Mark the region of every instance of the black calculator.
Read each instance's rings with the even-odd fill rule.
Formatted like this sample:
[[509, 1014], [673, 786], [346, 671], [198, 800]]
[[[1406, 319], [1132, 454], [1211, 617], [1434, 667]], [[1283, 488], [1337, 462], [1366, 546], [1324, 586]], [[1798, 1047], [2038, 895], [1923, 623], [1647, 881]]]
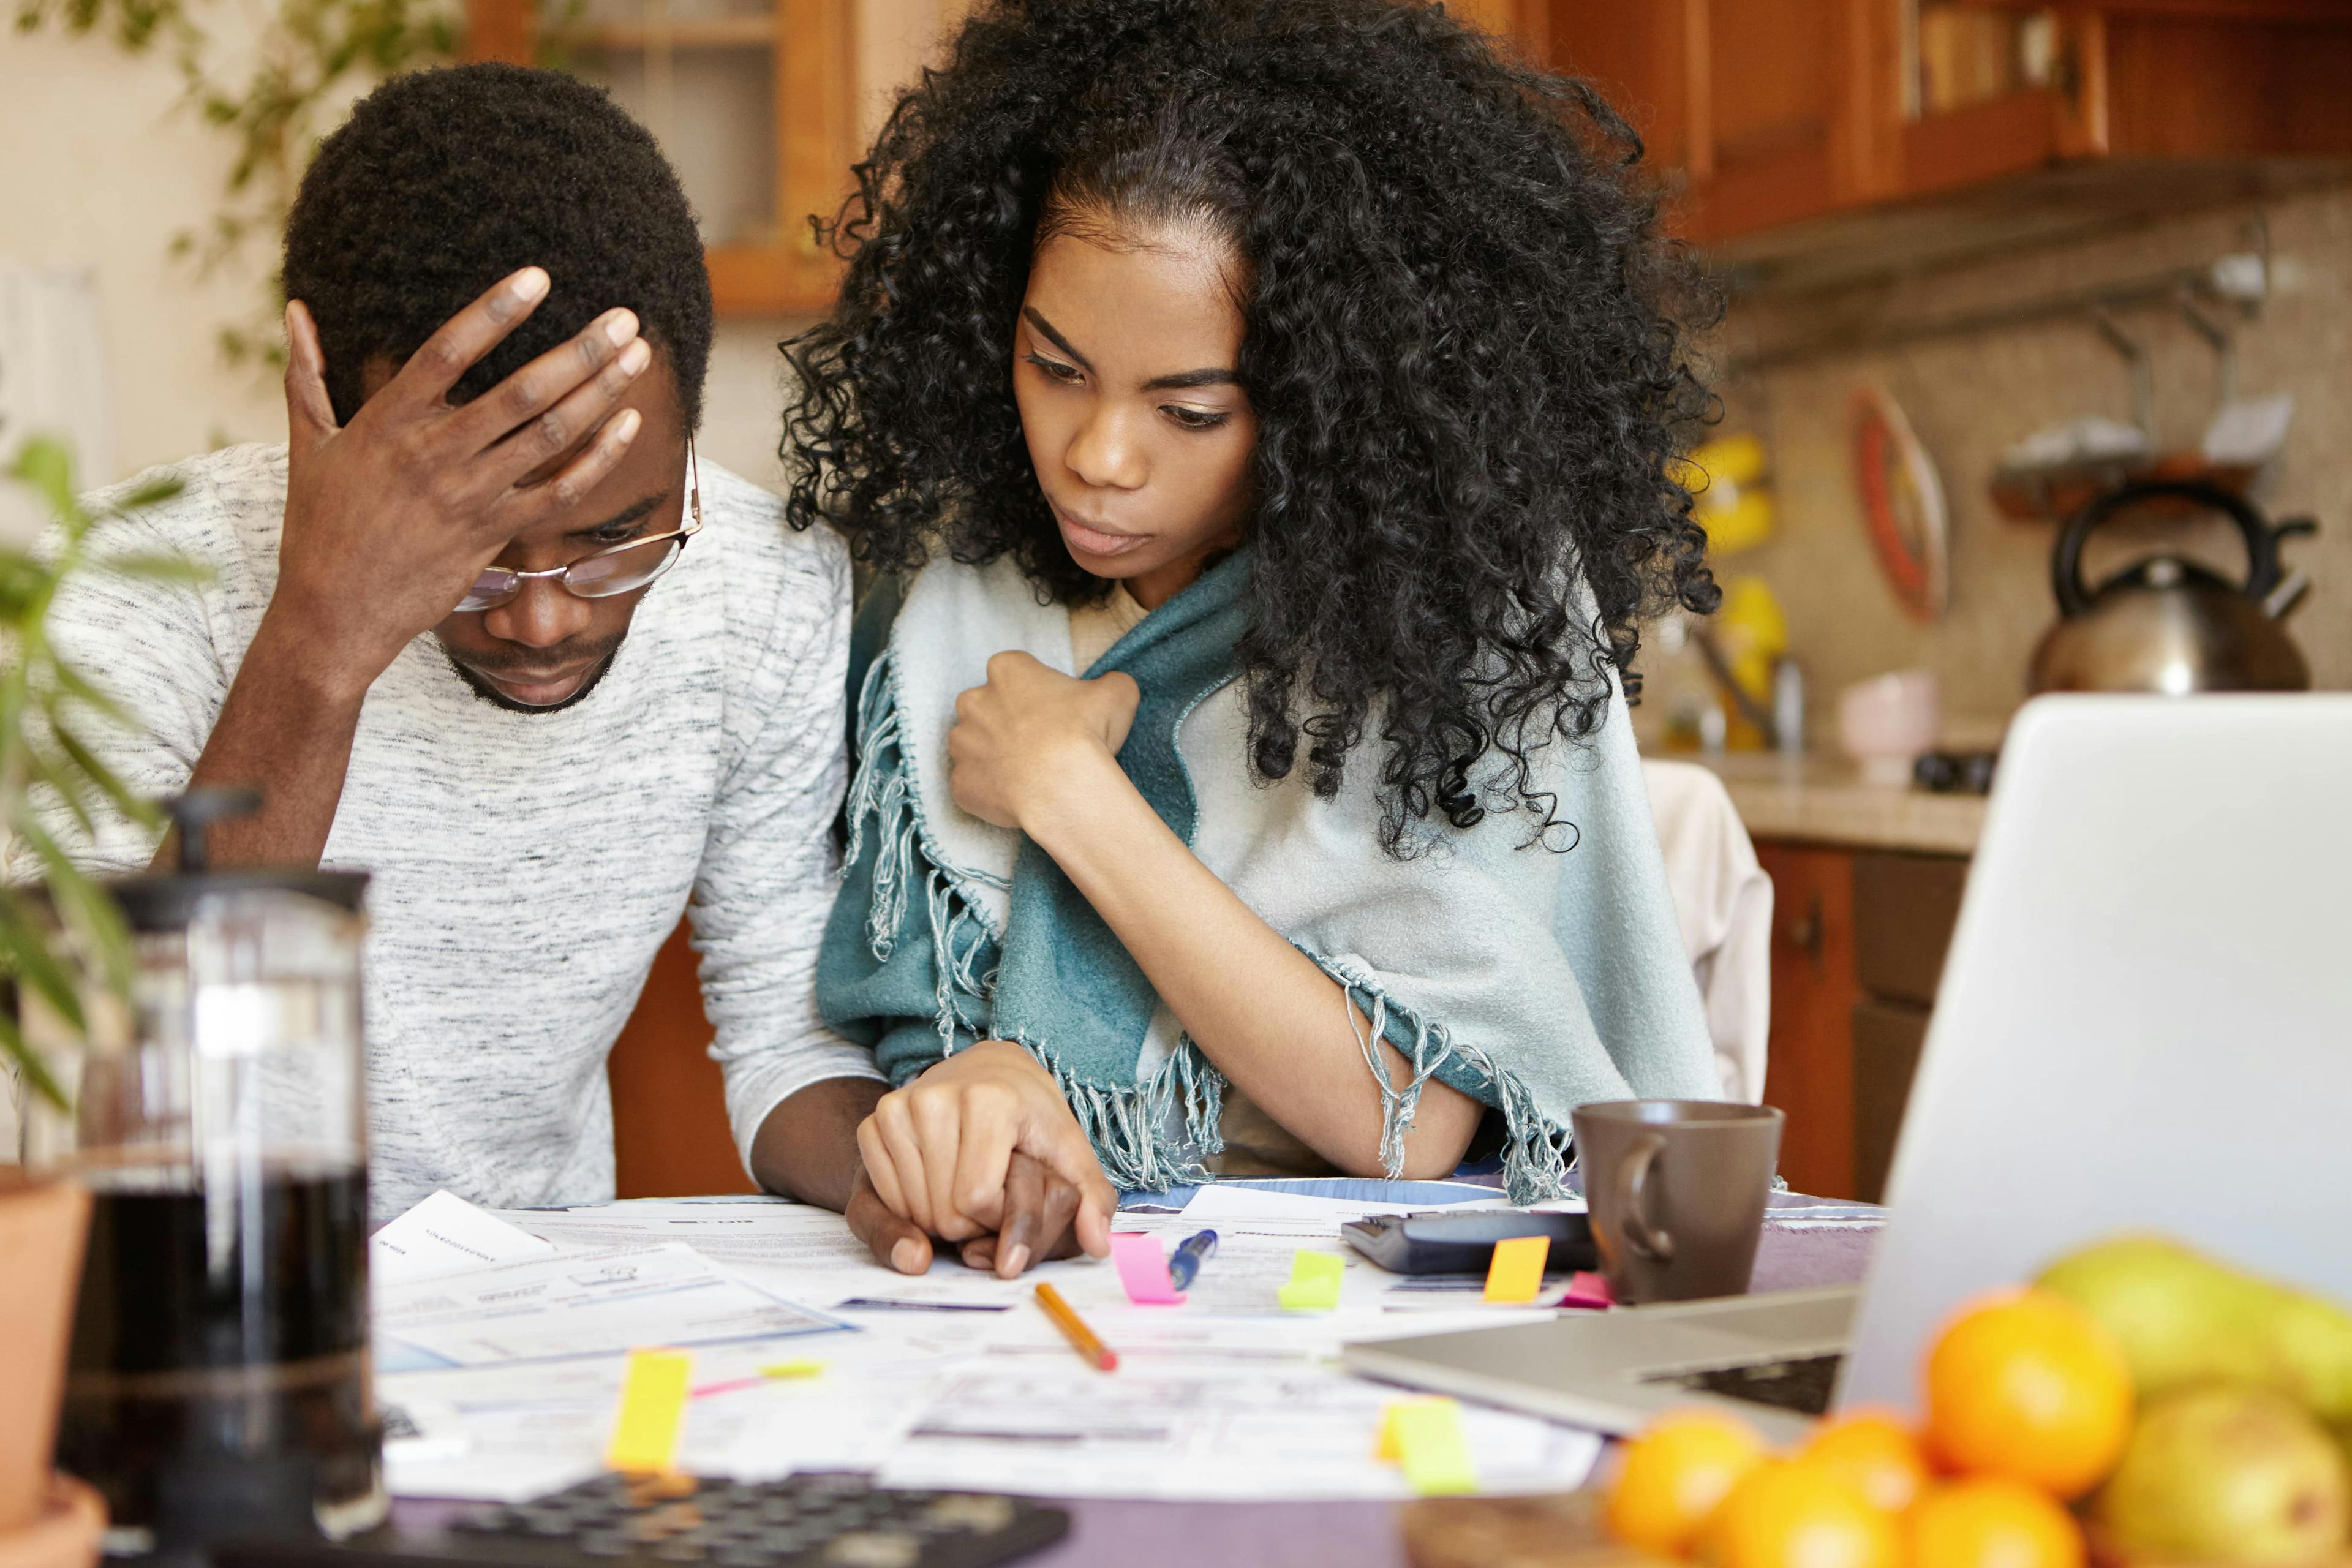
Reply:
[[852, 1475], [814, 1474], [760, 1483], [609, 1474], [524, 1504], [478, 1506], [434, 1531], [378, 1530], [344, 1542], [253, 1540], [213, 1551], [214, 1568], [447, 1568], [467, 1563], [490, 1568], [985, 1568], [1014, 1560], [1062, 1538], [1068, 1527], [1067, 1512], [1024, 1500], [991, 1495], [878, 1489]]
[[1587, 1215], [1580, 1213], [1487, 1210], [1442, 1211], [1376, 1216], [1343, 1225], [1341, 1234], [1350, 1245], [1385, 1270], [1408, 1275], [1483, 1275], [1489, 1268], [1496, 1242], [1541, 1235], [1551, 1239], [1546, 1265], [1547, 1273], [1597, 1269], [1599, 1261]]

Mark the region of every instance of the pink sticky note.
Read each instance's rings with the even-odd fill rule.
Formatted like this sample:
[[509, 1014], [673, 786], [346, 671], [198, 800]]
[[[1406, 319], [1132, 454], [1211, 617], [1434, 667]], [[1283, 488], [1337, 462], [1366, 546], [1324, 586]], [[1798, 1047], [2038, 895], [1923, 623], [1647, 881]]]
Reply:
[[1613, 1294], [1604, 1276], [1596, 1272], [1578, 1271], [1572, 1275], [1569, 1289], [1556, 1305], [1564, 1308], [1605, 1309], [1613, 1305]]
[[1163, 1242], [1157, 1235], [1139, 1233], [1118, 1233], [1111, 1237], [1112, 1258], [1129, 1300], [1138, 1305], [1181, 1304], [1186, 1297], [1172, 1288], [1168, 1270]]

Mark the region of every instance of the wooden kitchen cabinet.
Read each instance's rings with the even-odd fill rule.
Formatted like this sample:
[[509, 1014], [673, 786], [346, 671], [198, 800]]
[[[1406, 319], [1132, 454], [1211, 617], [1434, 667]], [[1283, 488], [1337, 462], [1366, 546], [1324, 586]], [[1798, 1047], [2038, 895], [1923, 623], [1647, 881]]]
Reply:
[[1757, 857], [1773, 884], [1773, 926], [1770, 948], [1771, 1012], [1764, 1100], [1787, 1115], [1780, 1153], [1780, 1173], [1793, 1190], [1825, 1196], [1850, 1197], [1854, 1192], [1853, 1009], [1861, 997], [1854, 959], [1853, 854], [1844, 850], [1759, 842]]
[[1654, 162], [1679, 189], [1675, 221], [1719, 261], [1760, 280], [1805, 281], [1825, 254], [1863, 252], [1880, 268], [2096, 222], [2352, 174], [2352, 6], [2336, 0], [1550, 0], [1523, 46], [1556, 68], [1594, 79], [1643, 134]]
[[850, 167], [858, 156], [852, 0], [467, 0], [467, 55], [470, 58], [556, 65], [604, 87], [663, 142], [702, 224], [715, 309], [723, 316], [819, 313], [831, 308], [841, 265], [816, 239], [808, 219], [834, 216], [850, 187]]
[[1853, 879], [1855, 929], [1855, 978], [1862, 996], [1853, 1005], [1852, 1024], [1853, 1075], [1853, 1119], [1854, 1196], [1881, 1201], [1964, 891], [1969, 861], [1954, 856], [1866, 851], [1853, 856]]
[[754, 1192], [734, 1142], [726, 1109], [722, 1071], [708, 1053], [716, 1031], [704, 1012], [689, 924], [682, 921], [657, 954], [635, 1009], [607, 1058], [607, 1076], [614, 1113], [616, 1195], [622, 1199]]
[[1888, 118], [1888, 105], [1869, 102], [1874, 87], [1891, 91], [1901, 67], [1886, 50], [1896, 0], [1679, 0], [1628, 5], [1594, 0], [1556, 0], [1549, 26], [1549, 61], [1556, 68], [1594, 80], [1643, 136], [1654, 167], [1673, 171], [1685, 187], [1678, 220], [1688, 237], [1707, 241], [1820, 215], [1894, 193], [1895, 184], [1872, 135]]
[[1821, 1195], [1880, 1201], [1958, 909], [1968, 862], [1959, 857], [1838, 848], [1769, 841], [1757, 844], [1758, 858], [1774, 882], [1770, 1030], [1764, 1100], [1788, 1115], [1780, 1169], [1792, 1189]]

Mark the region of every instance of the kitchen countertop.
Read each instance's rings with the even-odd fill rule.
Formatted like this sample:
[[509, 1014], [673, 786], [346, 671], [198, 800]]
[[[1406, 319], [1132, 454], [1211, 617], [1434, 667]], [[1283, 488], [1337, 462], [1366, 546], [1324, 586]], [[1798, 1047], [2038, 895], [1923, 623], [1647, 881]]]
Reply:
[[1841, 847], [1969, 856], [1974, 852], [1988, 804], [1983, 796], [1945, 794], [1865, 781], [1846, 759], [1812, 752], [1798, 757], [1758, 752], [1665, 752], [1661, 757], [1703, 764], [1719, 775], [1753, 840], [1796, 840]]

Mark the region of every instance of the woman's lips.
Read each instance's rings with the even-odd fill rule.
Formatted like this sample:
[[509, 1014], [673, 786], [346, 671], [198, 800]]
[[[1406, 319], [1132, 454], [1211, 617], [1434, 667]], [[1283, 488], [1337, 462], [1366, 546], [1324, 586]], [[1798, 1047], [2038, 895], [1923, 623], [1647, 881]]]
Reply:
[[1099, 557], [1116, 556], [1135, 550], [1148, 542], [1150, 535], [1110, 532], [1079, 521], [1056, 504], [1053, 509], [1067, 546], [1075, 552]]

